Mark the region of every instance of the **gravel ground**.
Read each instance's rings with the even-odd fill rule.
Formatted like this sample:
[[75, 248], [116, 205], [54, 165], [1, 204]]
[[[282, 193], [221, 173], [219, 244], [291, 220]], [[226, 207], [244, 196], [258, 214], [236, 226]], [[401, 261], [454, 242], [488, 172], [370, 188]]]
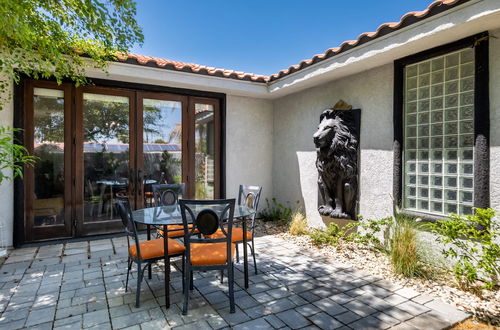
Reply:
[[413, 289], [421, 293], [425, 293], [442, 300], [466, 312], [470, 313], [477, 319], [500, 327], [500, 290], [489, 291], [485, 290], [477, 294], [461, 290], [457, 285], [452, 275], [444, 272], [434, 276], [432, 280], [421, 278], [406, 278], [393, 272], [389, 258], [385, 254], [372, 250], [363, 244], [353, 243], [343, 243], [340, 248], [329, 246], [319, 248], [313, 245], [308, 236], [294, 236], [289, 234], [285, 225], [257, 220], [256, 235], [276, 235], [303, 247], [316, 250], [338, 262], [349, 264], [373, 273], [393, 282]]

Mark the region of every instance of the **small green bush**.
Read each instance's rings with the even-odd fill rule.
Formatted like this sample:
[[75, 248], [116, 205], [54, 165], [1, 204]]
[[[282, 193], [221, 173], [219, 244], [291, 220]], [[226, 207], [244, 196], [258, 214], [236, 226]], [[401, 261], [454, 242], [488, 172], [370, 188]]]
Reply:
[[298, 210], [293, 213], [291, 221], [289, 227], [289, 233], [292, 235], [303, 235], [307, 234], [308, 230], [308, 225], [307, 220], [304, 214]]
[[[270, 203], [266, 197], [266, 207], [260, 212], [259, 216], [264, 221], [279, 221], [290, 222], [293, 212], [289, 200], [284, 204], [278, 201], [276, 198], [272, 198]], [[299, 202], [297, 200], [297, 205]]]
[[496, 212], [490, 208], [486, 209], [474, 208], [474, 214], [462, 216], [451, 214], [448, 220], [440, 220], [434, 223], [429, 223], [428, 226], [433, 233], [437, 234], [437, 241], [445, 244], [445, 248], [441, 251], [446, 258], [452, 258], [456, 260], [453, 266], [453, 272], [458, 282], [467, 288], [471, 288], [481, 275], [486, 279], [484, 287], [488, 289], [494, 288], [498, 282], [500, 274], [500, 245], [496, 241], [500, 235], [500, 231], [497, 225], [493, 221]]
[[[14, 134], [21, 131], [20, 129], [7, 127], [8, 126], [0, 126], [0, 183], [17, 178], [23, 178], [23, 166], [33, 166], [38, 159], [38, 157], [29, 154], [27, 149], [23, 146], [14, 138]], [[11, 176], [7, 176], [8, 171], [3, 171], [8, 169], [12, 170]]]
[[[353, 240], [358, 243], [370, 244], [377, 249], [387, 252], [389, 251], [390, 247], [388, 243], [389, 241], [390, 229], [393, 224], [393, 217], [387, 217], [382, 219], [376, 220], [369, 219], [364, 221], [362, 217], [358, 216], [359, 221], [348, 225], [349, 228], [357, 227], [357, 231], [354, 233], [349, 235], [348, 238]], [[384, 239], [380, 241], [380, 234], [381, 232]]]
[[326, 229], [319, 229], [317, 228], [312, 230], [309, 234], [311, 238], [313, 244], [317, 246], [332, 245], [338, 245], [339, 238], [341, 231], [339, 227], [336, 223], [330, 222]]

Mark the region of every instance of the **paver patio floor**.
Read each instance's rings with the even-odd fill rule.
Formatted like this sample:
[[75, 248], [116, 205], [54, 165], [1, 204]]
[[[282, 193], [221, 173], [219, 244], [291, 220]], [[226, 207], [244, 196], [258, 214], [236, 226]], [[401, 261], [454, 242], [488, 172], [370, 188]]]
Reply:
[[250, 266], [250, 289], [243, 290], [242, 264], [236, 265], [235, 278], [236, 313], [230, 315], [226, 280], [221, 285], [218, 271], [195, 273], [195, 289], [191, 292], [189, 315], [181, 315], [183, 297], [181, 291], [181, 274], [177, 268], [181, 261], [172, 266], [171, 289], [171, 308], [164, 309], [163, 264], [154, 267], [152, 279], [143, 281], [140, 308], [135, 308], [135, 265], [133, 269], [128, 292], [125, 292], [127, 250], [125, 237], [17, 249], [13, 251], [0, 269], [0, 329], [36, 328], [40, 329], [83, 328], [122, 329], [158, 329], [171, 327], [177, 329], [217, 329], [231, 327], [236, 329], [311, 328], [336, 329], [386, 329], [442, 329], [465, 319], [468, 315], [440, 301], [350, 267], [333, 263], [312, 250], [305, 250], [291, 243], [272, 236], [256, 238], [259, 274], [255, 275]]

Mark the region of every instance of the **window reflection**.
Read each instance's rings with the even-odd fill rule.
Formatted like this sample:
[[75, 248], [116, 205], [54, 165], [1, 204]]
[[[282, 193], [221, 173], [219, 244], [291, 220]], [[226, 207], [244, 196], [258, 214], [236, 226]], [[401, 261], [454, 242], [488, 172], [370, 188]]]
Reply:
[[90, 222], [117, 219], [118, 215], [115, 209], [114, 198], [116, 194], [128, 195], [129, 147], [129, 97], [83, 93], [83, 133], [84, 143], [83, 147], [84, 167], [84, 206], [85, 222]]
[[196, 104], [195, 107], [195, 199], [213, 199], [215, 196], [214, 183], [215, 169], [214, 165], [215, 153], [215, 132], [214, 109], [213, 105], [205, 104]]
[[64, 224], [64, 105], [64, 92], [59, 90], [40, 88], [34, 88], [34, 155], [39, 158], [34, 167], [35, 183], [33, 208], [34, 214], [34, 227], [60, 225]]
[[144, 125], [143, 134], [143, 160], [145, 201], [146, 205], [152, 205], [152, 184], [157, 183], [182, 183], [182, 106], [181, 102], [149, 99], [143, 99], [143, 121]]

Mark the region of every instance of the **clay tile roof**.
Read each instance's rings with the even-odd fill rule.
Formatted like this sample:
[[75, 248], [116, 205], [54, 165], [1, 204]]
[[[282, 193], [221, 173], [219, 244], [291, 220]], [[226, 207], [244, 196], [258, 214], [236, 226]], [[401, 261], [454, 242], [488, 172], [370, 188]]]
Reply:
[[366, 32], [359, 35], [356, 40], [344, 41], [339, 47], [327, 49], [323, 54], [314, 55], [311, 59], [304, 60], [297, 64], [270, 76], [268, 81], [273, 81], [314, 64], [322, 61], [358, 46], [403, 28], [420, 21], [438, 14], [469, 1], [471, 0], [436, 0], [429, 5], [425, 10], [421, 11], [409, 12], [402, 16], [399, 22], [385, 23], [381, 25], [373, 32]]
[[257, 75], [252, 73], [248, 73], [211, 67], [192, 63], [188, 63], [159, 58], [155, 57], [129, 53], [128, 56], [124, 55], [118, 55], [117, 58], [118, 61], [127, 63], [167, 69], [177, 71], [223, 77], [256, 82], [267, 82], [268, 77], [263, 75]]
[[277, 73], [269, 76], [260, 75], [206, 66], [197, 64], [181, 62], [165, 59], [131, 53], [127, 55], [118, 55], [117, 60], [121, 62], [160, 68], [177, 71], [220, 77], [254, 82], [265, 83], [273, 81], [332, 57], [342, 53], [355, 47], [391, 33], [465, 3], [472, 0], [436, 0], [429, 5], [425, 10], [406, 13], [398, 22], [386, 23], [382, 24], [373, 32], [366, 32], [361, 34], [354, 40], [345, 41], [338, 47], [327, 49], [324, 53], [315, 55], [312, 58], [304, 60], [299, 63]]

